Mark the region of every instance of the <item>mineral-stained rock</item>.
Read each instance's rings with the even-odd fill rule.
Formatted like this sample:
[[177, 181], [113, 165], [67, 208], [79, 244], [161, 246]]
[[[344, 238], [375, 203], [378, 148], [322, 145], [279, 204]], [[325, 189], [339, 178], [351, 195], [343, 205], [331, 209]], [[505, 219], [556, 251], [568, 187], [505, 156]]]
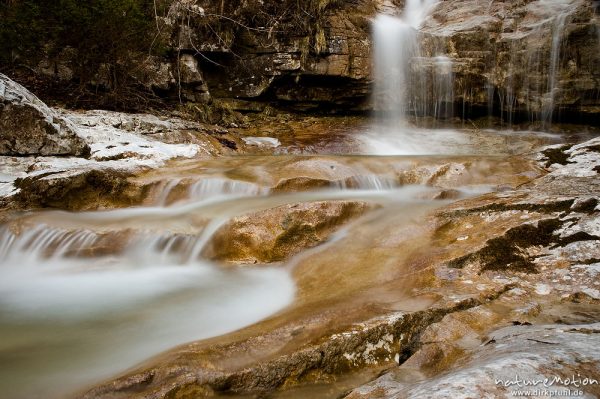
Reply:
[[[451, 58], [454, 77], [454, 98], [457, 108], [468, 104], [467, 112], [488, 112], [488, 108], [510, 120], [515, 120], [532, 115], [547, 121], [554, 117], [559, 119], [596, 120], [599, 111], [597, 97], [599, 71], [597, 66], [600, 61], [599, 45], [600, 21], [594, 8], [594, 2], [579, 0], [549, 3], [541, 0], [498, 2], [490, 3], [484, 0], [473, 0], [457, 1], [446, 0], [440, 2], [421, 30], [423, 37], [423, 52], [426, 57], [434, 57], [443, 53]], [[430, 83], [427, 90], [433, 90]]]
[[[311, 303], [305, 290], [323, 286], [324, 275], [300, 276], [313, 265], [325, 273], [333, 273], [334, 261], [321, 262], [309, 255], [298, 263], [298, 300], [295, 314], [286, 313], [229, 336], [181, 347], [150, 365], [88, 391], [84, 398], [148, 398], [203, 397], [222, 394], [267, 394], [276, 390], [302, 389], [302, 384], [330, 383], [345, 375], [353, 381], [349, 398], [509, 397], [512, 388], [495, 383], [495, 379], [514, 380], [515, 376], [534, 379], [560, 377], [598, 378], [599, 293], [597, 278], [600, 268], [598, 249], [598, 178], [594, 171], [600, 161], [598, 139], [562, 148], [564, 162], [549, 165], [549, 174], [511, 190], [492, 193], [444, 206], [422, 224], [426, 235], [416, 239], [432, 241], [422, 252], [412, 247], [405, 261], [393, 262], [394, 271], [410, 264], [412, 273], [393, 275], [393, 281], [353, 290], [351, 296], [344, 296], [339, 308], [333, 295]], [[284, 229], [282, 215], [293, 215], [290, 226], [306, 217], [310, 204], [304, 204], [296, 215], [292, 204], [240, 218], [217, 234], [237, 240], [234, 227], [244, 231], [250, 249], [259, 238], [270, 245]], [[387, 303], [381, 309], [374, 298], [393, 288], [394, 293], [409, 286], [411, 297], [430, 298], [421, 308], [398, 312]], [[224, 248], [241, 260], [257, 260], [263, 253], [244, 253], [222, 238], [211, 251]], [[388, 256], [409, 248], [398, 243], [392, 245], [368, 247], [374, 264], [379, 263], [374, 254], [379, 251]], [[362, 294], [369, 295], [369, 316], [357, 311], [353, 301]], [[328, 179], [328, 171], [345, 172], [337, 165], [323, 163], [321, 179]], [[527, 273], [514, 265], [516, 256], [535, 267]], [[353, 377], [359, 372], [375, 371], [366, 385]], [[597, 384], [581, 389], [591, 397], [599, 394]], [[447, 262], [471, 254], [458, 269]], [[341, 285], [325, 284], [325, 291], [339, 293]], [[354, 274], [348, 262], [342, 261], [342, 273]], [[415, 271], [422, 277], [410, 283], [409, 278]], [[376, 373], [385, 369], [389, 372], [375, 380]], [[381, 235], [398, 234], [396, 229], [386, 230]], [[491, 256], [497, 267], [485, 267]], [[288, 396], [305, 397], [297, 392], [285, 392]], [[557, 221], [544, 229], [545, 220]], [[345, 254], [335, 253], [334, 257], [344, 258]], [[502, 245], [491, 244], [499, 238]], [[540, 156], [540, 165], [548, 161]]]
[[367, 211], [370, 207], [366, 202], [337, 201], [323, 202], [305, 203], [286, 205], [235, 218], [219, 229], [213, 239], [207, 255], [216, 259], [242, 263], [272, 262], [282, 260], [306, 248], [312, 247], [324, 241], [338, 228], [345, 223]]
[[70, 122], [60, 116], [22, 86], [0, 73], [0, 154], [24, 156], [31, 155], [60, 155], [89, 156], [90, 148], [78, 134], [77, 128]]
[[[430, 397], [451, 398], [462, 397], [477, 398], [481, 397], [510, 398], [518, 391], [555, 390], [565, 396], [565, 392], [577, 385], [577, 389], [594, 398], [600, 391], [598, 382], [600, 355], [600, 323], [584, 325], [544, 325], [536, 326], [520, 325], [495, 331], [491, 340], [476, 353], [468, 363], [460, 365], [450, 372], [436, 378], [413, 382], [403, 377], [400, 370], [385, 375], [370, 384], [357, 388], [345, 398], [349, 399], [393, 398], [397, 399]], [[545, 380], [551, 385], [544, 387], [541, 382]], [[534, 381], [539, 382], [532, 387]]]

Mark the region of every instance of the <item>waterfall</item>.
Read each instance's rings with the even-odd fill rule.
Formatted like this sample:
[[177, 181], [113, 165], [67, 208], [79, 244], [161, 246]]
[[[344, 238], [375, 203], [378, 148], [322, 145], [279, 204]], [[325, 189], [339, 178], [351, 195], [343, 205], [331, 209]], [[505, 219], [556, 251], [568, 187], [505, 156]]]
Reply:
[[411, 114], [418, 116], [432, 116], [435, 120], [452, 117], [454, 104], [452, 60], [440, 51], [431, 50], [432, 56], [426, 56], [421, 48], [418, 31], [430, 11], [438, 0], [408, 0], [401, 17], [379, 14], [373, 23], [374, 51], [374, 108], [380, 117], [378, 123], [393, 129], [406, 125], [406, 117]]
[[[560, 67], [565, 45], [565, 30], [574, 11], [573, 0], [540, 0], [528, 6], [528, 12], [534, 16], [533, 22], [522, 21], [517, 27], [514, 35], [508, 39], [509, 52], [507, 60], [499, 64], [501, 70], [490, 76], [489, 89], [489, 114], [493, 115], [494, 95], [496, 93], [500, 114], [510, 127], [516, 120], [517, 112], [521, 113], [525, 104], [530, 122], [540, 121], [547, 128], [553, 121], [556, 111], [557, 95], [561, 92], [560, 77]], [[494, 88], [491, 79], [500, 77], [505, 77], [499, 79], [499, 86]], [[523, 71], [520, 65], [524, 65]]]
[[557, 16], [554, 22], [552, 30], [552, 38], [548, 76], [547, 95], [542, 106], [542, 122], [548, 124], [552, 122], [555, 100], [556, 91], [558, 88], [558, 83], [557, 81], [560, 64], [560, 56], [563, 33], [567, 17], [570, 13], [564, 12]]
[[374, 28], [375, 58], [375, 108], [386, 115], [386, 119], [403, 121], [406, 113], [407, 72], [410, 59], [416, 51], [416, 30], [402, 19], [386, 15], [378, 15], [375, 21]]
[[454, 151], [451, 147], [464, 142], [464, 137], [454, 131], [444, 130], [425, 130], [408, 123], [407, 117], [412, 114], [416, 117], [429, 116], [438, 119], [446, 119], [453, 116], [454, 106], [454, 80], [452, 60], [445, 54], [445, 45], [435, 46], [431, 42], [426, 51], [421, 48], [421, 38], [418, 31], [438, 0], [408, 0], [400, 17], [380, 13], [373, 22], [374, 58], [374, 82], [373, 105], [376, 115], [372, 129], [361, 137], [367, 149], [377, 155], [444, 154]]

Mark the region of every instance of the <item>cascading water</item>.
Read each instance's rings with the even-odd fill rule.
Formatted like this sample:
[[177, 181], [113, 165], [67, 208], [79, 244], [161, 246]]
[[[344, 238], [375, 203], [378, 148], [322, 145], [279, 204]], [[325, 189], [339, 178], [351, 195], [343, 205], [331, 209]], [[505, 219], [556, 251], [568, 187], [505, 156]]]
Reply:
[[556, 18], [553, 24], [549, 69], [548, 74], [547, 95], [542, 106], [542, 114], [541, 118], [544, 123], [548, 124], [552, 122], [554, 110], [556, 91], [558, 88], [558, 75], [560, 63], [560, 57], [562, 40], [565, 24], [570, 12], [564, 11], [556, 17]]
[[[575, 9], [574, 4], [576, 0], [539, 0], [530, 4], [526, 10], [534, 17], [530, 19], [536, 22], [529, 23], [526, 19], [517, 25], [514, 32], [506, 34], [502, 43], [509, 46], [508, 59], [499, 64], [499, 70], [490, 72], [488, 84], [488, 112], [490, 116], [494, 113], [495, 104], [504, 120], [510, 127], [515, 121], [517, 112], [522, 113], [525, 106], [529, 122], [540, 121], [548, 129], [557, 113], [556, 99], [561, 90], [560, 77], [561, 60], [565, 45], [565, 30]], [[497, 78], [498, 82], [493, 83]]]
[[373, 24], [375, 83], [374, 95], [375, 109], [383, 115], [384, 121], [391, 125], [406, 122], [406, 115], [410, 111], [408, 106], [411, 87], [411, 74], [410, 67], [413, 59], [420, 56], [420, 51], [418, 39], [418, 29], [426, 18], [430, 9], [436, 4], [438, 0], [408, 0], [401, 17], [397, 17], [383, 14], [378, 15]]
[[383, 14], [378, 15], [373, 22], [374, 58], [374, 86], [373, 103], [375, 111], [374, 126], [361, 138], [367, 149], [374, 154], [383, 155], [445, 154], [454, 152], [456, 147], [465, 144], [465, 138], [456, 131], [439, 129], [422, 129], [409, 122], [409, 116], [430, 116], [437, 120], [453, 117], [454, 96], [453, 91], [454, 81], [452, 60], [440, 51], [436, 52], [431, 56], [426, 56], [422, 50], [418, 31], [431, 11], [437, 5], [438, 0], [408, 0], [400, 17]]
[[[364, 251], [356, 244], [371, 233], [364, 232], [393, 226], [438, 206], [431, 198], [440, 193], [430, 186], [442, 181], [445, 174], [460, 173], [462, 184], [455, 185], [462, 196], [479, 187], [488, 190], [490, 184], [477, 180], [471, 188], [468, 176], [486, 177], [513, 170], [506, 165], [494, 170], [487, 161], [479, 164], [468, 157], [469, 168], [451, 167], [453, 163], [434, 157], [376, 157], [338, 154], [334, 156], [244, 156], [183, 160], [162, 171], [138, 177], [140, 183], [156, 189], [149, 193], [145, 206], [96, 211], [72, 212], [49, 210], [7, 213], [0, 228], [0, 396], [18, 399], [65, 397], [73, 391], [113, 375], [165, 350], [187, 342], [223, 334], [254, 323], [279, 311], [292, 312], [294, 292], [306, 293], [290, 269], [305, 253], [275, 266], [223, 267], [206, 259], [214, 231], [233, 218], [291, 204], [341, 200], [370, 202], [382, 207], [346, 226], [351, 239], [339, 242], [341, 252]], [[323, 257], [330, 264], [327, 245], [343, 236], [343, 232], [323, 245], [309, 250], [314, 257], [323, 249]], [[301, 182], [287, 190], [268, 190], [287, 182]], [[492, 143], [496, 155], [506, 140], [495, 138]], [[397, 264], [383, 257], [381, 262], [369, 260], [368, 265]], [[446, 60], [438, 57], [435, 68], [447, 68]], [[303, 182], [329, 183], [325, 185], [302, 186]], [[336, 292], [329, 284], [323, 284], [323, 291]]]
[[[254, 196], [265, 195], [269, 193], [269, 189], [265, 188], [253, 183], [219, 177], [208, 177], [199, 179], [185, 179], [177, 178], [164, 182], [157, 187], [155, 197], [154, 203], [159, 206], [166, 206], [172, 203], [181, 200], [196, 200], [212, 198], [222, 196], [228, 196], [232, 195], [239, 196]], [[183, 186], [184, 190], [178, 190]]]

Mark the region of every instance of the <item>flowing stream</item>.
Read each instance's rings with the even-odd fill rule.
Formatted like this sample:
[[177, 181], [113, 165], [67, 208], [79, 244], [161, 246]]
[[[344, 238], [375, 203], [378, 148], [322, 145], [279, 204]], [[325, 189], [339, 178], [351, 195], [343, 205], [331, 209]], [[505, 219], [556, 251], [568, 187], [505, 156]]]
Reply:
[[[440, 170], [459, 169], [466, 163], [470, 165], [457, 189], [463, 197], [493, 190], [498, 181], [484, 176], [520, 175], [524, 180], [531, 172], [526, 164], [503, 164], [497, 156], [412, 157], [344, 156], [290, 156], [239, 157], [181, 161], [166, 173], [159, 172], [140, 178], [156, 182], [154, 192], [143, 206], [93, 212], [37, 211], [12, 214], [0, 229], [0, 391], [9, 398], [44, 398], [61, 396], [113, 375], [165, 350], [190, 341], [221, 335], [254, 323], [283, 309], [294, 301], [295, 284], [292, 275], [294, 258], [283, 264], [247, 267], [223, 266], [204, 258], [203, 251], [214, 233], [230, 218], [286, 204], [336, 200], [367, 201], [396, 214], [412, 217], [445, 202], [432, 199], [440, 189], [423, 184]], [[315, 179], [331, 179], [330, 187], [292, 192], [274, 192], [275, 183], [284, 179], [312, 174]], [[363, 232], [369, 229], [369, 220], [348, 227]], [[407, 185], [401, 176], [422, 176]], [[540, 140], [540, 136], [523, 136], [532, 141]], [[384, 219], [382, 227], [396, 222]]]
[[[509, 156], [526, 152], [539, 145], [559, 142], [557, 137], [543, 133], [483, 131], [463, 129], [432, 129], [409, 124], [406, 115], [422, 107], [433, 107], [435, 116], [447, 118], [452, 97], [452, 62], [444, 53], [427, 60], [421, 58], [416, 33], [435, 0], [409, 0], [401, 17], [382, 15], [375, 20], [376, 62], [375, 100], [380, 102], [383, 118], [376, 118], [371, 129], [357, 136], [335, 136], [331, 140], [354, 142], [344, 154], [344, 145], [329, 146], [340, 149], [337, 154], [243, 156], [176, 161], [167, 168], [138, 177], [140, 181], [154, 184], [154, 190], [139, 207], [87, 212], [45, 210], [11, 213], [4, 218], [0, 233], [0, 396], [13, 399], [61, 397], [114, 375], [177, 345], [229, 333], [284, 311], [294, 300], [297, 287], [293, 271], [299, 256], [273, 265], [225, 266], [203, 255], [214, 234], [231, 218], [287, 204], [342, 200], [369, 202], [379, 207], [379, 219], [362, 218], [351, 224], [329, 241], [338, 240], [335, 251], [355, 249], [356, 242], [342, 240], [344, 234], [374, 234], [398, 223], [399, 217], [412, 220], [447, 202], [441, 192], [452, 190], [454, 200], [498, 189], [503, 185], [517, 186], [539, 173], [530, 162]], [[436, 88], [434, 97], [414, 101], [405, 93], [412, 61], [430, 64]], [[277, 190], [281, 182], [291, 179], [326, 182], [325, 186], [303, 186], [295, 190]], [[553, 38], [552, 69], [558, 65], [560, 36]], [[310, 250], [311, 256], [331, 257], [330, 248], [326, 245]], [[547, 85], [555, 86], [554, 70]], [[557, 31], [565, 21], [557, 19]]]

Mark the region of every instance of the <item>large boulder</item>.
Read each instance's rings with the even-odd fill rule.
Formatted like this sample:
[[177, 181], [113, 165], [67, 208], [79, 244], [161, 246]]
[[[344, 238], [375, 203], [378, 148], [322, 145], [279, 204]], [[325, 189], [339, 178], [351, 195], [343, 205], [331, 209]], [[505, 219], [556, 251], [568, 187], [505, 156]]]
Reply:
[[78, 135], [76, 127], [69, 121], [61, 117], [25, 88], [4, 75], [0, 74], [0, 155], [30, 156], [34, 155], [49, 156], [89, 156], [90, 148], [82, 138]]

